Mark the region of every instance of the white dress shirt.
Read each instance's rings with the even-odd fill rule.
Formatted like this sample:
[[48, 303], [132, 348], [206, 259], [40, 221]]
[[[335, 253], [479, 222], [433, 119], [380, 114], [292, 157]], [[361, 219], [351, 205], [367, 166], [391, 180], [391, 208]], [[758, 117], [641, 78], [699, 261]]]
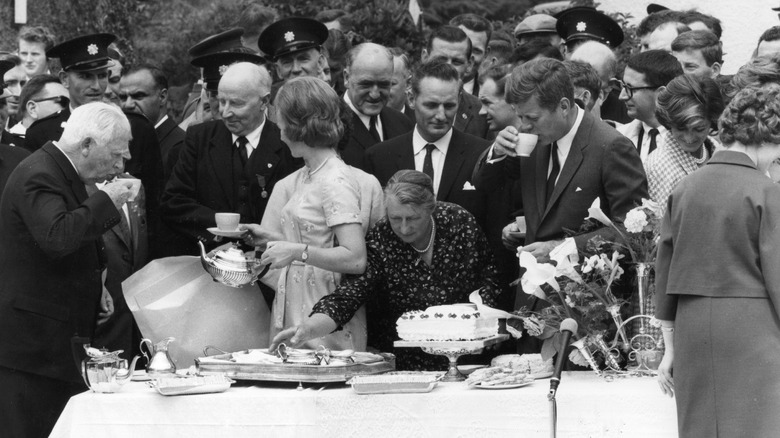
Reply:
[[[370, 117], [360, 112], [354, 105], [351, 101], [347, 92], [344, 95], [344, 100], [352, 110], [359, 118], [363, 124], [370, 133]], [[378, 114], [376, 117], [376, 128], [380, 138], [380, 141], [384, 141], [383, 128], [381, 118]]]
[[[245, 136], [248, 142], [246, 146], [247, 153], [247, 157], [251, 157], [252, 153], [259, 145], [260, 138], [266, 119], [264, 119], [262, 123], [254, 130]], [[235, 145], [237, 140], [240, 136], [233, 134], [232, 135], [233, 144]]]
[[421, 136], [416, 125], [413, 135], [413, 149], [415, 165], [415, 170], [422, 172], [426, 153], [426, 145], [430, 143], [434, 144], [437, 148], [432, 151], [432, 160], [434, 176], [433, 181], [434, 194], [437, 194], [447, 152], [452, 135], [452, 128], [443, 136], [434, 142], [428, 142]]

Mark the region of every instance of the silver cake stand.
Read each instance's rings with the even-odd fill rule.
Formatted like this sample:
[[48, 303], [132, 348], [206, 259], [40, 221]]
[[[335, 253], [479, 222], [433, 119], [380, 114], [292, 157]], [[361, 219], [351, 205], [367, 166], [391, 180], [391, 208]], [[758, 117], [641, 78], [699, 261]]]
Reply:
[[441, 380], [447, 382], [463, 381], [467, 378], [457, 369], [457, 362], [459, 357], [465, 355], [478, 354], [482, 352], [484, 348], [504, 341], [509, 338], [509, 334], [499, 334], [484, 339], [464, 341], [406, 341], [400, 340], [394, 342], [394, 347], [399, 348], [408, 348], [419, 347], [426, 353], [436, 355], [446, 356], [449, 361], [448, 371]]

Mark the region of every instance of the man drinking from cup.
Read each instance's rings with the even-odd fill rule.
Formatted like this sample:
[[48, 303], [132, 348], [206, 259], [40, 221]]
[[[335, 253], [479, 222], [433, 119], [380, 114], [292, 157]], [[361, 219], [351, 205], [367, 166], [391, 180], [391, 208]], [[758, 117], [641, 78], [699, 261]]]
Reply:
[[[477, 173], [476, 184], [479, 189], [490, 191], [504, 183], [505, 178], [519, 181], [519, 195], [523, 207], [527, 227], [524, 245], [517, 249], [531, 253], [540, 261], [547, 261], [550, 251], [564, 239], [564, 229], [578, 230], [595, 198], [600, 198], [603, 211], [612, 219], [621, 217], [647, 197], [647, 181], [641, 162], [631, 143], [607, 124], [595, 118], [574, 103], [573, 85], [563, 63], [552, 59], [537, 59], [524, 64], [513, 71], [506, 85], [506, 101], [512, 105], [520, 123], [518, 127], [508, 126], [500, 132], [487, 157], [487, 162]], [[536, 146], [527, 157], [518, 152], [518, 139], [523, 133], [537, 135]], [[515, 221], [505, 227], [502, 238], [507, 246], [517, 248], [521, 243], [518, 237], [510, 235], [509, 231], [517, 231]], [[583, 248], [587, 241], [596, 234], [609, 232], [603, 228], [596, 231], [574, 237], [579, 248]]]

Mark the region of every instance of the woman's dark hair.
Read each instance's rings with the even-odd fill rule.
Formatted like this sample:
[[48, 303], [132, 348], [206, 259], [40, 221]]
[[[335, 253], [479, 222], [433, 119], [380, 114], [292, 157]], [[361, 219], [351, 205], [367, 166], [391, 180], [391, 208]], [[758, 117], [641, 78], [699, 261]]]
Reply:
[[657, 97], [655, 113], [658, 120], [665, 128], [669, 129], [673, 128], [683, 130], [696, 125], [705, 125], [709, 130], [717, 129], [718, 119], [724, 108], [724, 103], [718, 84], [710, 78], [703, 78], [688, 74], [677, 77], [670, 81], [667, 86], [661, 89]]
[[780, 144], [780, 84], [770, 83], [759, 87], [752, 87], [741, 90], [730, 102], [721, 116], [719, 121], [721, 142], [725, 145], [730, 145], [736, 142], [746, 145], [760, 146], [765, 143]]

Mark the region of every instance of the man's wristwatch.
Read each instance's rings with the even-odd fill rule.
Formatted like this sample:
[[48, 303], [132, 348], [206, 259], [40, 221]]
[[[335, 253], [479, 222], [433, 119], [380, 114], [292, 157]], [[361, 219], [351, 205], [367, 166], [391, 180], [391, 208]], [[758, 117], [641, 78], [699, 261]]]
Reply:
[[301, 261], [305, 263], [308, 259], [309, 256], [308, 251], [308, 245], [309, 247], [308, 243], [305, 247], [305, 248], [301, 254]]

